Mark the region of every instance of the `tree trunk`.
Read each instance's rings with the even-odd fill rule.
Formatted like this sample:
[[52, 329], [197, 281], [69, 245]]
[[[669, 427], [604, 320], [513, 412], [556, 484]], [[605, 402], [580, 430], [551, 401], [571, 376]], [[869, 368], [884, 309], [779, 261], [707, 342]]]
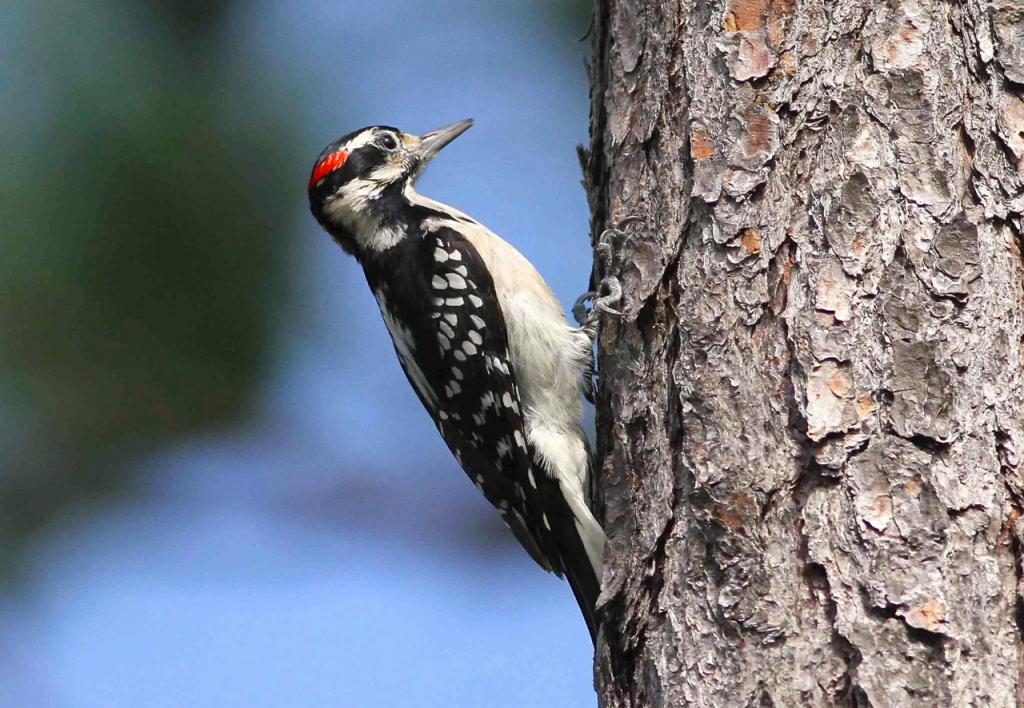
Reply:
[[600, 332], [599, 448], [605, 459], [599, 475], [609, 542], [602, 599], [606, 621], [596, 660], [602, 706], [749, 705], [1019, 705], [1022, 691], [1021, 503], [1024, 493], [1024, 316], [1021, 212], [1024, 204], [1024, 0], [941, 2], [937, 0], [717, 0], [711, 3], [658, 0], [599, 0], [593, 30], [591, 150], [583, 155], [595, 235], [627, 216], [640, 218], [616, 241], [607, 271], [623, 283], [622, 318], [604, 316]]

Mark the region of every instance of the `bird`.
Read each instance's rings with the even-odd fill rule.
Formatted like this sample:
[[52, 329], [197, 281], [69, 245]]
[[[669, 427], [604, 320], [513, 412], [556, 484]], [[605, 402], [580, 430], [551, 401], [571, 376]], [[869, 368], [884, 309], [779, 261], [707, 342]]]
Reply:
[[456, 460], [536, 563], [568, 580], [594, 641], [600, 628], [595, 605], [600, 591], [605, 534], [593, 511], [592, 454], [581, 423], [584, 383], [592, 361], [593, 328], [570, 326], [555, 295], [533, 265], [510, 244], [464, 212], [419, 194], [414, 185], [428, 163], [446, 146], [474, 125], [468, 118], [417, 136], [383, 124], [360, 128], [326, 145], [314, 163], [308, 186], [309, 207], [322, 228], [359, 263], [377, 303], [404, 373]]

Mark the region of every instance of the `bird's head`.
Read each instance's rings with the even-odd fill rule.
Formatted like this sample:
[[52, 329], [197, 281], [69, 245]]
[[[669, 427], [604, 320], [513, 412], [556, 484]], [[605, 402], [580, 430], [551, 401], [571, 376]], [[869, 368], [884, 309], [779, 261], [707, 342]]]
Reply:
[[401, 215], [394, 213], [400, 206], [407, 187], [411, 186], [427, 163], [444, 147], [473, 125], [473, 119], [466, 119], [417, 136], [386, 126], [371, 126], [353, 132], [331, 143], [322, 151], [313, 168], [308, 187], [311, 210], [321, 225], [338, 240], [347, 251], [354, 252], [375, 243], [388, 244], [394, 240], [393, 230]]

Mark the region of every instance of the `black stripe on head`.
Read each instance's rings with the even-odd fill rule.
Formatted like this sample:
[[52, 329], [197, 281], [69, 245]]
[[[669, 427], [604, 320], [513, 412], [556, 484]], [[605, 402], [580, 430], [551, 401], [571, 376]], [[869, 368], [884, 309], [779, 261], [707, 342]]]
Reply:
[[368, 144], [355, 150], [351, 151], [345, 164], [333, 174], [335, 187], [340, 186], [355, 178], [367, 177], [373, 170], [384, 164], [385, 156], [378, 147], [372, 144]]
[[370, 131], [376, 134], [383, 131], [390, 131], [397, 134], [400, 133], [399, 129], [391, 126], [381, 125], [374, 125], [355, 130], [341, 137], [325, 149], [325, 153], [333, 149], [338, 149], [342, 147], [347, 143], [351, 141], [364, 132]]
[[[386, 163], [389, 153], [378, 144], [377, 137], [384, 133], [393, 133], [399, 141], [401, 132], [392, 126], [378, 125], [364, 128], [351, 132], [326, 146], [317, 159], [317, 164], [328, 156], [343, 150], [347, 153], [344, 164], [338, 169], [329, 174], [310, 190], [312, 199], [321, 199], [337, 191], [339, 187], [353, 179], [366, 177], [376, 169]], [[354, 141], [358, 145], [351, 145]]]

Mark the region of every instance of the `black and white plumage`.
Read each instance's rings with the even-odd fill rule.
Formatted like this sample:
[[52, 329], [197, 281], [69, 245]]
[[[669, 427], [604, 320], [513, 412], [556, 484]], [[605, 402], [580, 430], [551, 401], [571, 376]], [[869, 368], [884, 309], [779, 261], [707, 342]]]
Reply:
[[419, 137], [382, 125], [353, 132], [326, 147], [315, 165], [309, 187], [311, 209], [320, 223], [362, 265], [408, 379], [464, 471], [501, 514], [523, 546], [541, 567], [567, 577], [593, 636], [597, 628], [594, 606], [600, 587], [604, 534], [589, 508], [590, 453], [580, 425], [582, 376], [590, 360], [591, 339], [587, 331], [569, 326], [555, 296], [531, 264], [510, 245], [464, 213], [419, 195], [412, 186], [422, 167], [444, 146], [472, 125], [466, 120]]

